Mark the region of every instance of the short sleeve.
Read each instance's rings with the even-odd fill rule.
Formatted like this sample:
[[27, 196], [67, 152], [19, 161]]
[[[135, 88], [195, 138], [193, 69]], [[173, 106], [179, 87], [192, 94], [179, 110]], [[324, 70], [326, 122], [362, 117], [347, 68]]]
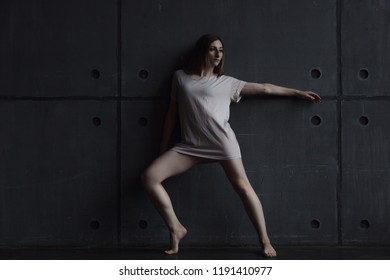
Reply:
[[239, 102], [242, 96], [241, 95], [241, 91], [245, 85], [246, 83], [245, 81], [239, 80], [235, 78], [231, 77], [229, 77], [231, 80], [231, 101], [237, 103]]

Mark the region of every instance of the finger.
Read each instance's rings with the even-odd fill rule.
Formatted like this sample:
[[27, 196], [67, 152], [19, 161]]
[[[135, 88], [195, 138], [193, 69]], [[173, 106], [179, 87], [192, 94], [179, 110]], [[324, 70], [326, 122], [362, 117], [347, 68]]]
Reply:
[[311, 93], [310, 92], [309, 97], [312, 102], [312, 103], [316, 103], [319, 102], [320, 99], [319, 96], [315, 95], [317, 94]]
[[315, 101], [316, 100], [316, 96], [310, 93], [309, 92], [308, 96], [311, 100]]
[[313, 92], [308, 93], [316, 100], [320, 100], [321, 98], [319, 95]]

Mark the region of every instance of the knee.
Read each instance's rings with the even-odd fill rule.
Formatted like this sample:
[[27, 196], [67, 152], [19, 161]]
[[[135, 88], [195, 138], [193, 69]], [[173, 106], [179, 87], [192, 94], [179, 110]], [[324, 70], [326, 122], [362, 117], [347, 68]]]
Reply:
[[248, 195], [252, 187], [251, 186], [248, 180], [249, 179], [243, 178], [238, 178], [232, 182], [235, 190], [239, 195]]
[[159, 182], [158, 181], [156, 177], [151, 170], [148, 169], [141, 173], [140, 178], [142, 184], [145, 188], [149, 188], [155, 184]]

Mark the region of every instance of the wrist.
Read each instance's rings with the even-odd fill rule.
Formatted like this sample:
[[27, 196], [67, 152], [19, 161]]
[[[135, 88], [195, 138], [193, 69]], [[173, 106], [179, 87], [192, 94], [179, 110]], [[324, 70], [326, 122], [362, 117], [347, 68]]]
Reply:
[[293, 90], [293, 92], [292, 96], [297, 97], [300, 95], [301, 91], [299, 90], [295, 90], [297, 89]]

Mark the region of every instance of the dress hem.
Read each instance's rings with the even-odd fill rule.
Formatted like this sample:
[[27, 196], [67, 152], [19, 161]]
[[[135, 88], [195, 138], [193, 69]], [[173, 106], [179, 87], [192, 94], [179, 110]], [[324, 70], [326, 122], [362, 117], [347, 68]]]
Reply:
[[174, 147], [169, 150], [171, 150], [178, 153], [186, 155], [188, 155], [200, 158], [215, 160], [217, 161], [226, 160], [240, 159], [242, 158], [241, 155], [237, 156], [225, 157], [219, 157], [205, 156], [201, 156], [198, 154], [185, 151], [180, 151], [182, 150], [175, 149], [175, 147]]

